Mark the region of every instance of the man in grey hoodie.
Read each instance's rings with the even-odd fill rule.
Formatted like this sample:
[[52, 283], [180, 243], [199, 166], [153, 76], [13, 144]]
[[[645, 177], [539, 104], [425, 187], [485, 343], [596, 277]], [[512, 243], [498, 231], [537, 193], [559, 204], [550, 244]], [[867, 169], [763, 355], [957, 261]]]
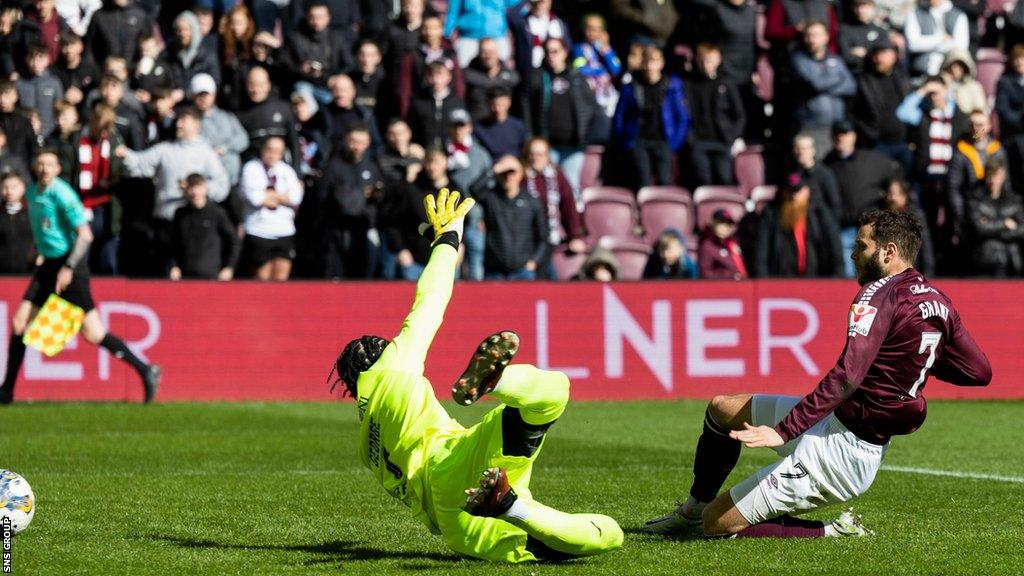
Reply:
[[186, 202], [181, 184], [189, 174], [198, 173], [206, 178], [208, 185], [208, 197], [215, 202], [221, 202], [227, 197], [229, 189], [228, 175], [212, 147], [200, 135], [202, 116], [198, 110], [191, 108], [179, 113], [176, 123], [176, 137], [174, 141], [160, 143], [143, 151], [134, 151], [121, 146], [115, 153], [124, 160], [127, 169], [133, 177], [154, 177], [157, 196], [153, 215], [157, 220], [171, 221], [175, 211]]
[[190, 83], [189, 92], [197, 109], [202, 113], [201, 137], [207, 141], [216, 153], [227, 173], [230, 185], [234, 186], [238, 183], [241, 167], [240, 155], [249, 148], [249, 136], [236, 116], [216, 106], [217, 86], [212, 76], [202, 73], [196, 75]]

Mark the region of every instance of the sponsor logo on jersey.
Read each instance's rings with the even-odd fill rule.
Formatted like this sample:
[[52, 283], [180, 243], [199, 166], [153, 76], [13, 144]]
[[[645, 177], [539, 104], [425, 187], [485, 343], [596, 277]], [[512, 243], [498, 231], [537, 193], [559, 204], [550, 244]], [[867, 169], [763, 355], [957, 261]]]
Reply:
[[915, 284], [911, 285], [909, 289], [912, 294], [919, 295], [929, 293], [934, 293], [938, 294], [938, 291], [932, 287], [922, 284]]
[[379, 467], [380, 441], [380, 428], [379, 424], [371, 416], [369, 425], [368, 444], [368, 453], [371, 464], [375, 467]]
[[768, 478], [767, 479], [768, 484], [774, 489], [777, 490], [778, 488], [778, 481], [774, 474], [770, 474]]
[[855, 304], [851, 306], [849, 318], [849, 335], [859, 334], [863, 336], [868, 335], [874, 320], [877, 315], [877, 308], [866, 304]]

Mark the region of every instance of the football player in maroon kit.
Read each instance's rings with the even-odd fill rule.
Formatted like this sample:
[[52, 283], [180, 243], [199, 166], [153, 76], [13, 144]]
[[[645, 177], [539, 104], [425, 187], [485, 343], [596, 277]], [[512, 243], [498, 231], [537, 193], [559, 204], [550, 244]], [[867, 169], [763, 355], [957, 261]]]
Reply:
[[[707, 537], [793, 537], [858, 536], [872, 534], [849, 509], [830, 523], [800, 519], [791, 516], [856, 498], [871, 486], [892, 436], [914, 433], [926, 419], [926, 402], [922, 393], [929, 374], [957, 386], [986, 386], [992, 378], [990, 363], [966, 329], [951, 300], [912, 267], [921, 244], [921, 223], [911, 213], [875, 210], [862, 215], [853, 255], [861, 288], [851, 306], [846, 344], [836, 364], [806, 397], [747, 394], [714, 397], [709, 404], [694, 461], [694, 479], [688, 498], [676, 510], [646, 523], [644, 531], [663, 534], [694, 533], [701, 529]], [[741, 444], [774, 449], [781, 458], [722, 494], [718, 493], [739, 458]]]

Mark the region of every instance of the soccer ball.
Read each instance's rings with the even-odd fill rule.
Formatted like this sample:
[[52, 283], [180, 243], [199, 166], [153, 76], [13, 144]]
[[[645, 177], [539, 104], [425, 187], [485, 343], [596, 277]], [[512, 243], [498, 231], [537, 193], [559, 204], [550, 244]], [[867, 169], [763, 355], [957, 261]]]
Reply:
[[5, 525], [9, 519], [14, 535], [21, 532], [30, 524], [35, 512], [35, 499], [33, 491], [27, 481], [18, 474], [11, 471], [0, 469], [0, 519]]

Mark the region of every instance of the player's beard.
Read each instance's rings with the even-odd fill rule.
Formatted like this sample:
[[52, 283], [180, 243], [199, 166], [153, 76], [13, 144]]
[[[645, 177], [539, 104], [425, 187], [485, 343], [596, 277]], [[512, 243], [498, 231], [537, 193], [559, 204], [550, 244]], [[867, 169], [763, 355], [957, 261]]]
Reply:
[[866, 256], [861, 260], [856, 263], [857, 275], [858, 282], [862, 286], [880, 279], [886, 275], [880, 257], [880, 251], [876, 249], [872, 255]]

